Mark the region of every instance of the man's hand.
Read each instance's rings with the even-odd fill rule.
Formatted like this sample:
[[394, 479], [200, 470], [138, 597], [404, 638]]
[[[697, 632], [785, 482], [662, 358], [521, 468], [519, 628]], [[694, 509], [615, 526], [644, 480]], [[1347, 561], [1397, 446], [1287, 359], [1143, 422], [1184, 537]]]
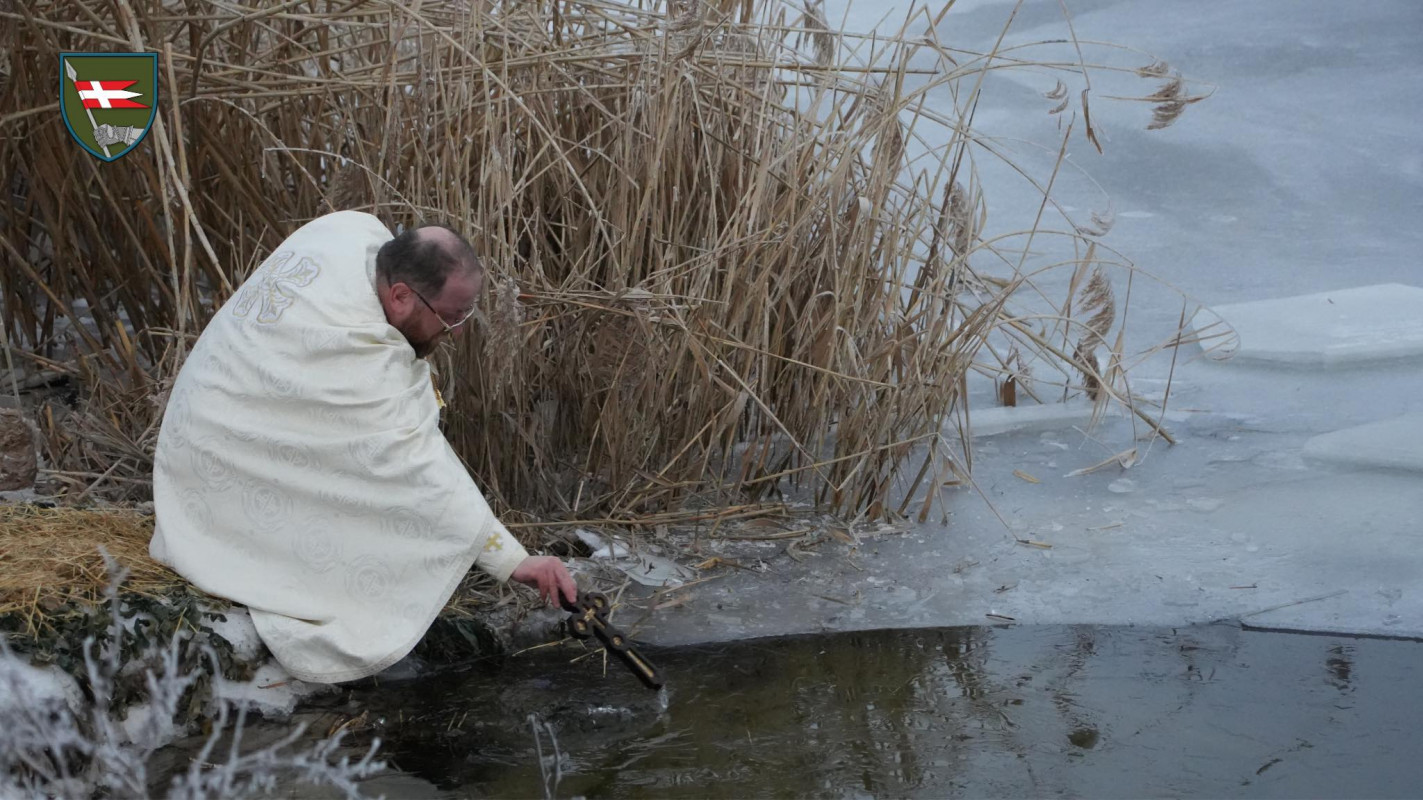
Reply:
[[562, 606], [558, 601], [559, 591], [570, 603], [577, 602], [578, 592], [576, 583], [561, 560], [552, 556], [529, 556], [520, 563], [510, 576], [511, 579], [535, 588], [546, 602], [556, 606]]

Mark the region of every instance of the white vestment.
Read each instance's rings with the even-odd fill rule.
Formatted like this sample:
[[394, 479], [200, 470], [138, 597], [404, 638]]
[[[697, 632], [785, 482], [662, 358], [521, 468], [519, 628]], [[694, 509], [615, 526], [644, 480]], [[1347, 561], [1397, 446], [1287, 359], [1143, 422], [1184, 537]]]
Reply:
[[166, 409], [155, 455], [154, 480], [156, 527], [149, 551], [204, 591], [247, 606], [262, 640], [295, 678], [334, 683], [373, 675], [400, 659], [415, 646], [473, 563], [504, 581], [527, 554], [498, 521], [441, 432], [428, 363], [418, 359], [401, 333], [387, 323], [375, 289], [375, 253], [391, 236], [375, 216], [344, 211], [316, 219], [290, 236], [213, 317], [179, 373]]

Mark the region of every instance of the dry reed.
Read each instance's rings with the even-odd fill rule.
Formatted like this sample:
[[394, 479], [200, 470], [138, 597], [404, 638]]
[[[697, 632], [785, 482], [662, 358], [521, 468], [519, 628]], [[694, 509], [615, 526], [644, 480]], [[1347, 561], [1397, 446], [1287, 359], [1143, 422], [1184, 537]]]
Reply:
[[[586, 0], [449, 4], [300, 0], [262, 7], [99, 0], [46, 0], [0, 7], [4, 54], [0, 154], [7, 200], [0, 208], [0, 279], [7, 341], [29, 368], [65, 375], [81, 389], [76, 405], [50, 402], [39, 414], [53, 476], [75, 493], [143, 497], [166, 388], [202, 324], [274, 245], [301, 223], [334, 208], [368, 210], [393, 225], [443, 221], [467, 231], [494, 275], [481, 328], [447, 356], [448, 434], [499, 510], [539, 518], [630, 520], [684, 506], [692, 498], [758, 503], [793, 485], [810, 486], [830, 509], [851, 514], [929, 513], [945, 483], [961, 482], [971, 460], [952, 430], [966, 408], [967, 373], [1027, 375], [1080, 392], [1081, 346], [1109, 346], [1100, 302], [1083, 335], [1068, 298], [1054, 327], [1028, 325], [1007, 310], [1013, 293], [1034, 288], [1020, 270], [1005, 280], [978, 273], [975, 259], [1010, 260], [981, 236], [986, 205], [971, 165], [972, 113], [986, 73], [1022, 59], [954, 51], [909, 29], [874, 40], [869, 60], [844, 55], [854, 42], [830, 31], [815, 3], [807, 13], [759, 0], [681, 1], [669, 9]], [[141, 149], [110, 165], [73, 146], [54, 108], [58, 50], [158, 50], [162, 80], [159, 119]], [[1171, 86], [1147, 99], [1164, 125], [1189, 101], [1165, 65], [1142, 72]], [[932, 127], [946, 133], [929, 166], [911, 165], [906, 149]], [[1048, 236], [1034, 227], [1023, 254], [1037, 241], [1089, 242], [1103, 224]], [[1131, 403], [1130, 393], [1091, 367], [1086, 382], [1112, 401]], [[951, 91], [958, 119], [927, 112], [925, 96]], [[1011, 363], [988, 344], [995, 335], [1013, 341]], [[1070, 99], [1065, 85], [1047, 95], [1061, 115]]]
[[148, 543], [152, 533], [152, 516], [128, 510], [88, 510], [19, 506], [0, 506], [0, 618], [18, 613], [28, 617], [101, 602], [111, 578], [100, 547], [107, 551], [129, 574], [124, 591], [154, 597], [182, 579], [148, 556]]

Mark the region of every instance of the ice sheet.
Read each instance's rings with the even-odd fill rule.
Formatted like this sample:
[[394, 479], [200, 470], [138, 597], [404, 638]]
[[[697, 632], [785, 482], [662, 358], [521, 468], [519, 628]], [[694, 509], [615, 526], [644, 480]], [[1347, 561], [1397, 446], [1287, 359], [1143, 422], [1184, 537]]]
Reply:
[[1069, 430], [1074, 426], [1084, 427], [1092, 422], [1093, 408], [1089, 402], [1075, 403], [1032, 405], [1009, 407], [1000, 406], [994, 407], [972, 408], [969, 417], [971, 435], [975, 438], [987, 437], [1010, 432], [1031, 432], [1061, 430]]
[[[1309, 440], [1304, 447], [1304, 455], [1324, 462], [1365, 467], [1423, 471], [1423, 414], [1412, 414], [1319, 435]], [[1423, 485], [1418, 491], [1423, 494]]]
[[1241, 339], [1234, 359], [1253, 360], [1303, 366], [1338, 367], [1368, 362], [1423, 355], [1423, 288], [1398, 284], [1381, 284], [1268, 300], [1217, 306], [1210, 312], [1199, 313], [1193, 323], [1198, 330], [1214, 324], [1216, 314], [1233, 328]]

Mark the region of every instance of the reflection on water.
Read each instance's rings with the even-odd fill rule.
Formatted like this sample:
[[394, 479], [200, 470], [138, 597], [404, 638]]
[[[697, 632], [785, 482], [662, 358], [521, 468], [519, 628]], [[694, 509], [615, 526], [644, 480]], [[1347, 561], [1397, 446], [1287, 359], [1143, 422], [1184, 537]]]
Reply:
[[1332, 677], [1331, 683], [1343, 694], [1347, 694], [1351, 689], [1350, 682], [1352, 671], [1352, 658], [1354, 650], [1352, 646], [1340, 644], [1328, 648], [1329, 657], [1326, 662], [1329, 672]]
[[[391, 688], [361, 690], [348, 699], [383, 720], [384, 754], [400, 767], [458, 796], [542, 796], [544, 786], [529, 714], [557, 740], [560, 797], [1033, 796], [1416, 796], [1423, 785], [1420, 660], [1423, 644], [1257, 633], [1220, 626], [1169, 630], [1088, 627], [885, 631], [755, 641], [649, 653], [670, 680], [665, 705], [621, 669], [594, 657], [570, 663], [581, 651], [570, 646], [540, 651], [468, 672]], [[554, 772], [553, 739], [542, 738], [546, 772]]]

